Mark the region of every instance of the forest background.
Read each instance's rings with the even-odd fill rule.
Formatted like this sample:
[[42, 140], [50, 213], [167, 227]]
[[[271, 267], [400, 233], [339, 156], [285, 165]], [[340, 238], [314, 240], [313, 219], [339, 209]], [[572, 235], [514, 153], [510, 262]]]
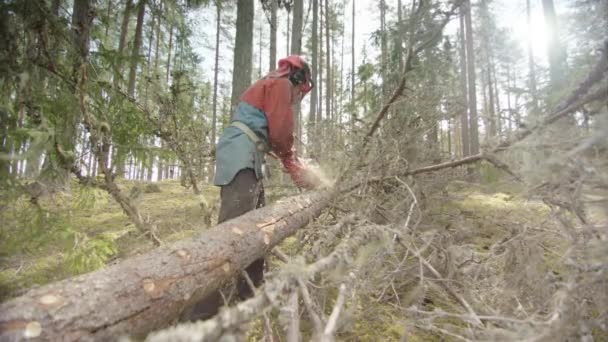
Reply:
[[[320, 338], [373, 339], [372, 331], [382, 331], [386, 338], [539, 339], [557, 336], [606, 337], [606, 249], [608, 99], [608, 4], [607, 0], [537, 1], [266, 0], [258, 1], [79, 0], [7, 1], [0, 2], [0, 259], [0, 296], [8, 303], [33, 288], [112, 265], [158, 247], [193, 237], [212, 226], [217, 214], [218, 190], [212, 186], [215, 142], [229, 121], [239, 95], [287, 54], [304, 54], [311, 64], [316, 86], [296, 110], [296, 148], [299, 155], [319, 165], [336, 183], [331, 200], [318, 219], [282, 244], [269, 269], [279, 282], [290, 278], [280, 270], [309, 266], [332, 255], [340, 265], [328, 274], [321, 269], [289, 286], [302, 298], [290, 296], [265, 306], [264, 315], [245, 329], [251, 338], [296, 338], [293, 334]], [[273, 160], [273, 178], [266, 183], [269, 204], [299, 193]], [[286, 323], [275, 310], [289, 305], [309, 314], [300, 329]]]

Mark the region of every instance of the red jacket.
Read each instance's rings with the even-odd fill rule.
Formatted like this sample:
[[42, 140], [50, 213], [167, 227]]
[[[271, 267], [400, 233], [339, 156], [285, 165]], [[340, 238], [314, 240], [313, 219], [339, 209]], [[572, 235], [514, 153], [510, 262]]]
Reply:
[[260, 110], [265, 114], [268, 124], [268, 138], [271, 150], [277, 155], [295, 183], [301, 187], [306, 187], [306, 183], [302, 177], [303, 167], [297, 158], [293, 150], [293, 141], [294, 121], [292, 107], [292, 97], [295, 96], [291, 82], [285, 77], [267, 77], [257, 81], [246, 90], [241, 97], [240, 100]]

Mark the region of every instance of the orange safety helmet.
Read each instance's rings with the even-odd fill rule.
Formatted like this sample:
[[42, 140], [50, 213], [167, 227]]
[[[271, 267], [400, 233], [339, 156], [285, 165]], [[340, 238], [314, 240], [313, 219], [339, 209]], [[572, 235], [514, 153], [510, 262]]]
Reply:
[[278, 72], [288, 76], [289, 80], [301, 90], [304, 96], [314, 87], [314, 83], [311, 78], [311, 71], [308, 64], [303, 57], [296, 55], [291, 55], [278, 61]]

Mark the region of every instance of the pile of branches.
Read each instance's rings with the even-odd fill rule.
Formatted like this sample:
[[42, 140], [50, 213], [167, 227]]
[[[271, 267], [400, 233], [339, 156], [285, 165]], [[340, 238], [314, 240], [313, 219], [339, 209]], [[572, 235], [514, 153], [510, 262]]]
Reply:
[[[520, 130], [511, 138], [486, 147], [480, 154], [428, 167], [412, 167], [403, 159], [382, 157], [399, 155], [399, 151], [390, 151], [391, 146], [404, 146], [403, 134], [383, 137], [384, 141], [394, 139], [396, 143], [383, 146], [382, 153], [372, 153], [379, 146], [372, 137], [391, 104], [398, 98], [404, 87], [400, 87], [381, 111], [361, 146], [360, 159], [350, 164], [337, 186], [338, 190], [333, 203], [323, 216], [307, 231], [299, 233], [299, 251], [291, 258], [276, 248], [273, 253], [283, 264], [270, 272], [264, 286], [256, 290], [253, 298], [224, 309], [209, 321], [182, 324], [148, 335], [149, 341], [210, 341], [243, 337], [249, 323], [259, 318], [264, 322], [266, 340], [273, 340], [274, 332], [270, 312], [278, 312], [278, 321], [288, 341], [299, 341], [303, 334], [314, 340], [331, 341], [349, 331], [349, 325], [357, 313], [373, 316], [373, 303], [391, 306], [394, 313], [399, 313], [405, 331], [402, 340], [414, 329], [460, 340], [540, 340], [554, 338], [591, 340], [594, 333], [606, 332], [608, 297], [606, 293], [608, 264], [606, 205], [608, 198], [608, 164], [606, 138], [608, 131], [607, 90], [608, 40], [595, 68], [563, 102], [536, 124]], [[449, 179], [460, 178], [469, 173], [458, 166], [485, 161], [501, 170], [524, 190], [520, 195], [545, 204], [549, 211], [541, 224], [531, 227], [516, 221], [504, 228], [504, 234], [481, 252], [466, 245], [465, 233], [437, 226], [428, 217], [428, 208], [439, 206]], [[532, 182], [521, 174], [522, 169], [509, 153], [523, 146], [538, 132], [542, 132], [588, 105], [599, 103], [601, 109], [595, 112], [598, 124], [594, 131], [579, 135], [566, 150], [555, 151], [550, 162], [539, 166], [538, 175]], [[303, 312], [311, 323], [311, 329], [301, 329], [300, 322]], [[549, 268], [545, 256], [549, 253], [555, 261]], [[536, 140], [530, 148], [538, 149], [540, 143]], [[441, 170], [441, 175], [428, 173]]]

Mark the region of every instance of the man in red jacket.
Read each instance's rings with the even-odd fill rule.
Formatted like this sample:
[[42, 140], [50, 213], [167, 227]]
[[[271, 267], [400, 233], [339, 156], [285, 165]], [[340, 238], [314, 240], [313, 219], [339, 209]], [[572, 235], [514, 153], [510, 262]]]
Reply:
[[[233, 122], [223, 131], [216, 148], [216, 170], [214, 184], [221, 187], [220, 195], [221, 199], [218, 223], [234, 218], [264, 205], [264, 193], [262, 181], [265, 174], [265, 155], [272, 151], [281, 161], [285, 169], [298, 187], [310, 189], [315, 187], [316, 179], [299, 161], [293, 150], [293, 140], [294, 120], [292, 106], [298, 103], [314, 86], [308, 64], [299, 56], [292, 55], [280, 60], [278, 64], [278, 69], [270, 73], [250, 86], [241, 97], [233, 117]], [[218, 309], [223, 303], [220, 294], [216, 293], [197, 304], [190, 318], [204, 319], [215, 315]], [[246, 273], [257, 288], [263, 281], [264, 258], [260, 258], [246, 268]], [[240, 278], [237, 285], [238, 294], [241, 299], [249, 298], [253, 293], [246, 279]]]

